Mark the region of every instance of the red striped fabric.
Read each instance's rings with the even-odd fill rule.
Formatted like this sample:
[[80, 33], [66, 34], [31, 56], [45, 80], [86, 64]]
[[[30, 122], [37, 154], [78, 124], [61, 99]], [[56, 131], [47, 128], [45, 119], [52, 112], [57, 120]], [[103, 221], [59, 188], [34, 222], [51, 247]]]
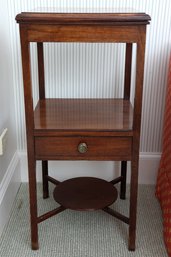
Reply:
[[165, 115], [164, 120], [163, 141], [163, 147], [161, 159], [159, 168], [157, 181], [156, 188], [156, 195], [159, 200], [162, 209], [163, 217], [163, 223], [164, 229], [163, 227], [165, 245], [166, 245], [169, 257], [171, 257], [171, 57], [170, 59], [169, 72], [168, 81], [168, 85], [166, 98]]

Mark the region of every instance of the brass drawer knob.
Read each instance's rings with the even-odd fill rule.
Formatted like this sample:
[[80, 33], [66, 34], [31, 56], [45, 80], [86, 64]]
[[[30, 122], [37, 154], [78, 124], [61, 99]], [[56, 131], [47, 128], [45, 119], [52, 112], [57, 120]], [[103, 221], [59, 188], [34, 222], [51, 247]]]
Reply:
[[78, 151], [81, 153], [86, 153], [88, 149], [88, 147], [86, 143], [80, 143], [78, 146]]

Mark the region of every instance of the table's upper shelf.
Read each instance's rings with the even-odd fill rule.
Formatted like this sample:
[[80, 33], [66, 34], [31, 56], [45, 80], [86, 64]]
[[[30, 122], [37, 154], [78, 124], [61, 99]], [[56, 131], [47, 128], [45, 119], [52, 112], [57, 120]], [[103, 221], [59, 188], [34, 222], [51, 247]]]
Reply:
[[35, 128], [36, 134], [40, 134], [46, 130], [55, 131], [74, 131], [81, 132], [103, 131], [114, 132], [118, 131], [123, 132], [132, 132], [133, 113], [133, 109], [131, 104], [128, 100], [118, 99], [43, 99], [38, 102], [36, 107], [34, 115], [35, 121]]
[[28, 12], [22, 12], [16, 16], [16, 20], [18, 23], [41, 24], [60, 24], [77, 25], [75, 24], [84, 25], [90, 24], [93, 25], [99, 25], [103, 24], [112, 25], [133, 25], [148, 24], [151, 19], [149, 15], [145, 13], [119, 13], [121, 12], [115, 13], [56, 13]]

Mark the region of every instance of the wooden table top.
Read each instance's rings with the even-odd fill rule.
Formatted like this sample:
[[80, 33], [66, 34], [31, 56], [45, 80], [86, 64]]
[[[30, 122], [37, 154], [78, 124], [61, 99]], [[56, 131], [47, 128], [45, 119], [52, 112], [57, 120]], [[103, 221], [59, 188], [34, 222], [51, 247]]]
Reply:
[[132, 13], [128, 12], [120, 13], [122, 12], [108, 13], [67, 13], [41, 12], [22, 12], [16, 16], [16, 21], [19, 23], [24, 23], [45, 24], [63, 24], [67, 25], [80, 24], [78, 25], [85, 24], [95, 24], [93, 25], [102, 24], [114, 25], [131, 24], [129, 25], [138, 24], [148, 24], [151, 19], [149, 15], [145, 13], [140, 12], [139, 14], [138, 12]]

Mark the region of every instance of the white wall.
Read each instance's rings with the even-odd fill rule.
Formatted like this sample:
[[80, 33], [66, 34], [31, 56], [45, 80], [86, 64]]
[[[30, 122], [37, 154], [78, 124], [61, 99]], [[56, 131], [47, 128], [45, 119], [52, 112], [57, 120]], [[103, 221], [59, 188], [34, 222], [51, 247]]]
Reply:
[[14, 92], [13, 83], [11, 73], [12, 75], [11, 49], [10, 51], [9, 28], [8, 15], [6, 1], [1, 0], [0, 16], [0, 73], [0, 132], [1, 134], [4, 128], [8, 128], [8, 133], [7, 148], [4, 156], [0, 156], [0, 180], [1, 182], [9, 163], [13, 156], [16, 150], [16, 145], [17, 147], [15, 124], [16, 124], [15, 119], [16, 114], [15, 111], [14, 96], [13, 98]]
[[8, 219], [13, 202], [21, 180], [20, 175], [19, 157], [17, 151], [17, 143], [16, 136], [17, 138], [16, 127], [16, 114], [14, 96], [14, 86], [12, 74], [13, 67], [12, 69], [11, 47], [9, 27], [9, 17], [8, 13], [7, 2], [0, 0], [0, 133], [2, 133], [3, 129], [6, 128], [8, 129], [7, 143], [6, 148], [4, 155], [0, 156], [0, 235]]

